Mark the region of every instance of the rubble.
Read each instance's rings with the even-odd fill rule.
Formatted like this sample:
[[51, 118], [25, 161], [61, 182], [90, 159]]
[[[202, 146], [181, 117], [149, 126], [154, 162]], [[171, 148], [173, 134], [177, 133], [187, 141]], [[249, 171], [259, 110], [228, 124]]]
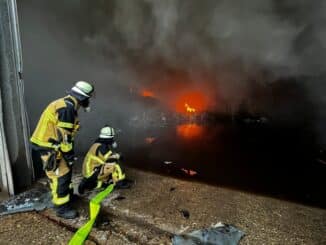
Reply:
[[181, 235], [177, 235], [173, 237], [172, 242], [173, 245], [193, 245], [197, 244], [208, 245], [214, 244], [219, 245], [219, 244], [224, 245], [237, 245], [241, 239], [244, 235], [244, 233], [233, 226], [225, 224], [219, 223], [219, 224], [209, 228], [205, 229], [196, 230], [190, 233]]
[[0, 216], [17, 213], [20, 212], [35, 211], [39, 211], [44, 210], [44, 209], [53, 207], [53, 204], [51, 202], [51, 195], [49, 191], [45, 188], [37, 187], [34, 188], [29, 190], [0, 203]]
[[180, 212], [183, 216], [184, 218], [189, 219], [190, 215], [189, 211], [184, 209], [183, 209], [181, 210], [180, 211]]

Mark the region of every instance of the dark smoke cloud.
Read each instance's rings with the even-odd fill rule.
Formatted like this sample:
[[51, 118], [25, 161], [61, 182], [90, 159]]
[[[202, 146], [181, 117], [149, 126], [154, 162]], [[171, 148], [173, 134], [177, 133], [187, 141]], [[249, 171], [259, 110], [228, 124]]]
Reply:
[[[36, 95], [41, 101], [45, 101], [50, 97], [55, 98], [72, 84], [72, 81], [82, 79], [95, 81], [98, 93], [95, 105], [96, 120], [87, 118], [85, 123], [92, 126], [93, 135], [104, 121], [111, 120], [118, 125], [132, 109], [142, 109], [136, 105], [132, 108], [124, 95], [126, 89], [131, 86], [148, 86], [158, 80], [173, 84], [168, 78], [179, 72], [187, 75], [193, 86], [207, 76], [217, 87], [220, 95], [228, 103], [236, 106], [252, 94], [252, 82], [269, 84], [280, 79], [291, 77], [297, 78], [312, 104], [325, 103], [325, 93], [321, 92], [325, 87], [321, 81], [324, 77], [326, 65], [326, 2], [322, 0], [309, 1], [305, 0], [256, 0], [246, 1], [224, 0], [136, 0], [120, 0], [104, 1], [100, 0], [42, 1], [33, 1], [19, 1], [26, 72], [25, 82], [31, 85], [27, 89], [29, 107], [38, 109], [30, 111], [33, 125], [43, 105], [34, 105], [35, 89], [46, 92]], [[319, 115], [324, 115], [324, 104], [318, 108]], [[291, 106], [283, 105], [286, 109], [291, 110]], [[319, 126], [320, 131], [324, 130], [323, 126]], [[307, 109], [302, 104], [302, 111]], [[122, 115], [120, 117], [106, 115]]]
[[95, 49], [100, 50], [106, 54], [109, 59], [116, 59], [140, 75], [142, 83], [151, 82], [159, 77], [169, 76], [171, 71], [183, 71], [196, 81], [204, 74], [209, 73], [212, 80], [218, 84], [218, 90], [228, 103], [237, 105], [251, 93], [252, 87], [248, 80], [257, 80], [261, 82], [271, 82], [283, 77], [303, 77], [307, 84], [302, 85], [313, 93], [320, 91], [321, 87], [309, 84], [309, 78], [325, 74], [326, 67], [326, 5], [325, 1], [289, 0], [284, 1], [266, 0], [241, 1], [219, 0], [207, 0], [203, 1], [191, 0], [173, 0], [161, 1], [149, 0], [139, 1], [117, 0], [109, 3], [98, 1], [82, 1], [81, 8], [82, 17], [78, 21], [80, 34], [84, 41]]
[[170, 0], [164, 1], [146, 0], [140, 1], [118, 0], [107, 3], [102, 1], [82, 1], [79, 6], [82, 13], [78, 22], [83, 40], [98, 49], [104, 50], [119, 57], [123, 57], [129, 61], [131, 57], [135, 59], [142, 64], [149, 65], [158, 62], [169, 68], [187, 70], [204, 68], [215, 71], [217, 66], [235, 64], [234, 70], [251, 73], [264, 68], [277, 76], [302, 75], [315, 75], [324, 72], [326, 59], [325, 46], [326, 37], [325, 22], [326, 5], [324, 1], [290, 1], [256, 0], [248, 2], [242, 1], [210, 0], [202, 1]]

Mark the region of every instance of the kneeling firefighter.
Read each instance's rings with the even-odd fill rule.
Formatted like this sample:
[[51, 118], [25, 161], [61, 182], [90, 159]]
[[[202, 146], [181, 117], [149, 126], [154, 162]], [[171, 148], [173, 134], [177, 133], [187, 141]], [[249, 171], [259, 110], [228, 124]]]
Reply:
[[42, 114], [35, 130], [30, 140], [32, 145], [32, 155], [34, 166], [36, 170], [42, 167], [50, 181], [50, 185], [52, 193], [52, 201], [56, 207], [56, 212], [57, 216], [69, 219], [77, 217], [77, 211], [72, 208], [71, 204], [71, 200], [73, 192], [71, 180], [72, 174], [72, 165], [76, 159], [74, 153], [74, 137], [79, 128], [79, 123], [77, 111], [81, 106], [88, 112], [90, 108], [89, 103], [94, 90], [94, 86], [84, 81], [79, 81], [72, 87], [67, 96], [56, 100], [49, 104]]
[[101, 129], [100, 134], [98, 138], [95, 142], [90, 148], [84, 160], [82, 172], [83, 178], [78, 188], [78, 193], [83, 194], [86, 189], [100, 188], [112, 182], [115, 184], [125, 179], [125, 175], [122, 171], [120, 166], [118, 163], [121, 157], [118, 153], [115, 152], [117, 145], [116, 141], [114, 139], [115, 133], [114, 129], [108, 126]]

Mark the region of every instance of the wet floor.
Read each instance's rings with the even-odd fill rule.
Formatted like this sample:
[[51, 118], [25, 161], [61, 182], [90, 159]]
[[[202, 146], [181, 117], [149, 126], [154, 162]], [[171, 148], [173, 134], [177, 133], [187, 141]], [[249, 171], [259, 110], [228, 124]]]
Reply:
[[[206, 124], [187, 122], [175, 123], [163, 126], [151, 126], [144, 128], [131, 129], [128, 133], [121, 135], [121, 145], [126, 157], [125, 161], [126, 165], [168, 175], [205, 182], [215, 185], [223, 186], [301, 203], [326, 208], [323, 179], [326, 175], [326, 166], [317, 162], [315, 152], [316, 150], [313, 135], [301, 127], [293, 127], [277, 126], [266, 123], [254, 123], [225, 121]], [[128, 135], [128, 138], [123, 138], [123, 135]]]

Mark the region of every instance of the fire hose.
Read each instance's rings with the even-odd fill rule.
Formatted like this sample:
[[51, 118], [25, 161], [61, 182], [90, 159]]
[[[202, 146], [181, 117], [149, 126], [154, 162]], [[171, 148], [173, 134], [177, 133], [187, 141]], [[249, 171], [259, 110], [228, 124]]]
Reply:
[[89, 204], [90, 213], [90, 217], [89, 221], [79, 228], [72, 238], [69, 243], [69, 245], [82, 245], [85, 240], [90, 232], [97, 217], [99, 213], [101, 205], [102, 200], [105, 198], [113, 191], [115, 184], [110, 184], [106, 189], [99, 193], [93, 198], [91, 200]]

